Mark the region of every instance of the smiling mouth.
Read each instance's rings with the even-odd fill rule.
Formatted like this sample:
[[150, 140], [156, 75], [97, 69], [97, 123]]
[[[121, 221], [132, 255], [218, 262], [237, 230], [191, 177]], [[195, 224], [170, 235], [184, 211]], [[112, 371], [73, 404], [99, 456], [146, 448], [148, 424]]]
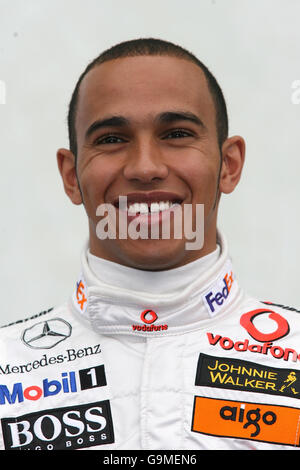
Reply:
[[137, 203], [133, 203], [128, 205], [127, 210], [128, 215], [151, 214], [162, 212], [169, 210], [179, 204], [178, 200], [173, 202], [171, 201], [157, 201], [159, 202], [145, 203], [147, 202]]
[[177, 195], [170, 193], [160, 193], [133, 193], [126, 196], [121, 196], [112, 204], [118, 209], [127, 212], [127, 216], [147, 215], [152, 214], [156, 214], [167, 211], [177, 206], [182, 204], [183, 199]]

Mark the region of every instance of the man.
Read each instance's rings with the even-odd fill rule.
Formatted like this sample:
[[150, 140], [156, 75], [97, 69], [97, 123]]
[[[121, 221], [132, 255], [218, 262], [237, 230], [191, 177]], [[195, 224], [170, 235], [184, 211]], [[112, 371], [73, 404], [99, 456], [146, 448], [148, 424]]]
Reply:
[[[217, 230], [217, 215], [221, 193], [231, 193], [239, 182], [244, 161], [245, 143], [241, 136], [229, 137], [226, 107], [221, 89], [209, 70], [189, 52], [174, 44], [156, 39], [140, 39], [119, 44], [103, 53], [89, 65], [81, 76], [73, 93], [69, 111], [70, 149], [58, 149], [57, 159], [66, 194], [74, 204], [83, 204], [88, 217], [89, 241], [82, 254], [80, 275], [70, 299], [66, 304], [1, 329], [0, 447], [7, 449], [200, 449], [274, 449], [299, 447], [299, 346], [298, 314], [296, 310], [252, 299], [239, 288], [229, 257], [226, 241]], [[293, 390], [283, 385], [293, 375]], [[162, 236], [165, 226], [169, 229], [168, 236]]]

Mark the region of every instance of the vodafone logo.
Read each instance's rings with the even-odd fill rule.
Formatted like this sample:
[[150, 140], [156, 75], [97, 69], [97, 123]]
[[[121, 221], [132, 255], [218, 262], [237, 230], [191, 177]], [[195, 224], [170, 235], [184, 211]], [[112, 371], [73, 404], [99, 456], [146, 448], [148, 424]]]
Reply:
[[[265, 342], [277, 340], [287, 335], [290, 330], [289, 325], [286, 319], [277, 313], [271, 310], [267, 309], [257, 309], [246, 313], [242, 315], [240, 319], [240, 323], [254, 339], [260, 342]], [[269, 319], [275, 322], [275, 330], [270, 333], [264, 333], [260, 331], [256, 327], [253, 322], [254, 318], [261, 315], [267, 315]]]
[[168, 325], [154, 325], [158, 318], [158, 315], [151, 309], [146, 309], [141, 313], [140, 318], [144, 325], [132, 325], [132, 327], [133, 331], [138, 332], [154, 332], [163, 331], [168, 329]]
[[[253, 339], [262, 344], [251, 344], [249, 339], [245, 339], [236, 341], [228, 337], [217, 334], [207, 333], [209, 344], [213, 346], [219, 345], [223, 350], [230, 350], [234, 349], [240, 352], [248, 351], [252, 353], [267, 354], [271, 354], [274, 358], [286, 361], [291, 360], [295, 362], [300, 361], [300, 354], [294, 349], [289, 347], [285, 348], [279, 345], [274, 344], [273, 341], [280, 339], [289, 334], [290, 329], [289, 324], [283, 316], [267, 308], [253, 310], [244, 314], [240, 318], [240, 324], [248, 333]], [[257, 319], [256, 324], [254, 319]]]
[[151, 324], [155, 322], [157, 319], [158, 318], [156, 313], [152, 310], [146, 309], [148, 310], [144, 310], [141, 314], [141, 321], [147, 324]]

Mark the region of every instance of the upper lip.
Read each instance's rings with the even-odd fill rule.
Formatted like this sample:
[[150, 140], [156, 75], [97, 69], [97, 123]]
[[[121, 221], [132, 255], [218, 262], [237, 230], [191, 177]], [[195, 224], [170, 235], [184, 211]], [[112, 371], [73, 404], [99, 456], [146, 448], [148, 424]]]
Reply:
[[119, 204], [119, 196], [127, 197], [127, 205], [135, 203], [144, 203], [151, 204], [152, 202], [169, 201], [178, 203], [182, 202], [184, 198], [176, 193], [163, 191], [154, 191], [150, 192], [134, 192], [122, 195], [120, 195], [113, 199], [113, 205], [118, 208]]

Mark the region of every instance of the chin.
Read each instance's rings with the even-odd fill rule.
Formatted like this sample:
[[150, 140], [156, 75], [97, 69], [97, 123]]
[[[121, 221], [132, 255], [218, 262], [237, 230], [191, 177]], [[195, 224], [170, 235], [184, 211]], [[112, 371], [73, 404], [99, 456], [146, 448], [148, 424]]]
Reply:
[[138, 269], [147, 270], [161, 270], [170, 269], [184, 263], [186, 253], [182, 240], [136, 240], [126, 249], [122, 250], [122, 264]]

